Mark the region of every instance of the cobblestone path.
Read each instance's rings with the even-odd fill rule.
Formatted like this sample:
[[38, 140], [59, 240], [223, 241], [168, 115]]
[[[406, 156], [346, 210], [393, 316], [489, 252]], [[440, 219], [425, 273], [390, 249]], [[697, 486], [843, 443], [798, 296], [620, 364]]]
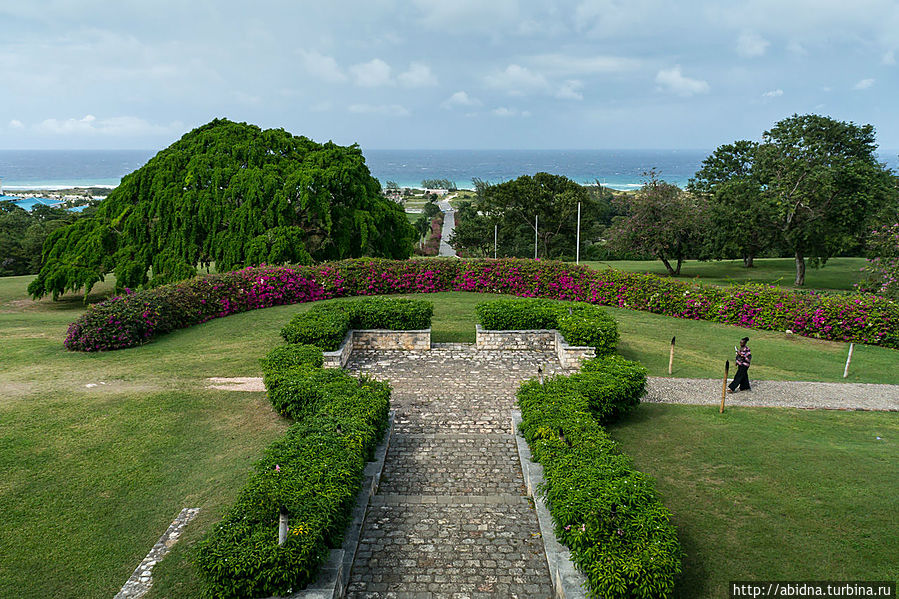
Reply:
[[347, 370], [391, 381], [395, 426], [378, 493], [372, 499], [347, 591], [348, 598], [394, 599], [483, 598], [492, 597], [549, 598], [553, 593], [535, 511], [526, 495], [509, 418], [519, 381], [535, 376], [539, 365], [550, 373], [562, 370], [553, 353], [527, 352], [478, 352], [468, 345], [446, 343], [426, 352], [383, 351], [353, 352]]

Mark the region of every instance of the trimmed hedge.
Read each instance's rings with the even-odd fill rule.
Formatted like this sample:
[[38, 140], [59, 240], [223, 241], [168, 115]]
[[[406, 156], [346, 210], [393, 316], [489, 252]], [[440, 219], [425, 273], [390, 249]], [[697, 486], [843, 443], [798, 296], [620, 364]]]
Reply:
[[[265, 383], [276, 411], [296, 421], [281, 439], [271, 444], [255, 467], [255, 472], [223, 519], [197, 546], [194, 562], [210, 596], [224, 599], [288, 594], [312, 582], [332, 548], [339, 547], [363, 479], [366, 460], [371, 459], [388, 423], [390, 385], [364, 377], [357, 379], [340, 369], [322, 369], [322, 348], [309, 345], [290, 345], [274, 348], [261, 362]], [[278, 520], [282, 507], [289, 515], [289, 531], [285, 544], [278, 546]]]
[[590, 346], [596, 349], [597, 355], [601, 356], [613, 354], [619, 338], [616, 321], [599, 307], [581, 302], [565, 304], [546, 299], [524, 298], [505, 298], [477, 304], [476, 309], [479, 324], [487, 330], [512, 330], [557, 329], [569, 344], [577, 346]]
[[281, 331], [282, 337], [289, 343], [311, 344], [316, 345], [327, 351], [336, 351], [350, 329], [369, 329], [414, 330], [430, 328], [433, 306], [429, 301], [399, 298], [367, 297], [350, 302], [320, 304], [303, 313], [297, 314]]
[[670, 597], [680, 571], [682, 551], [668, 511], [657, 498], [652, 478], [637, 471], [598, 421], [610, 422], [636, 405], [645, 388], [645, 372], [640, 365], [618, 358], [589, 360], [580, 374], [552, 377], [543, 386], [532, 380], [522, 384], [518, 392], [518, 402], [522, 412], [521, 430], [536, 460], [544, 466], [544, 495], [553, 519], [556, 536], [571, 550], [572, 559], [587, 578], [590, 596], [609, 599]]
[[559, 262], [512, 259], [494, 260], [431, 259], [419, 260], [356, 259], [304, 267], [263, 267], [207, 276], [107, 300], [93, 306], [70, 327], [65, 344], [68, 349], [90, 352], [136, 346], [162, 333], [244, 310], [337, 297], [449, 291], [467, 291], [576, 301], [634, 309], [681, 318], [711, 321], [764, 330], [792, 330], [794, 334], [837, 341], [851, 341], [899, 349], [899, 304], [884, 297], [866, 294], [828, 295], [790, 291], [771, 286], [747, 285], [728, 287], [702, 286], [658, 276], [612, 270], [596, 270]]

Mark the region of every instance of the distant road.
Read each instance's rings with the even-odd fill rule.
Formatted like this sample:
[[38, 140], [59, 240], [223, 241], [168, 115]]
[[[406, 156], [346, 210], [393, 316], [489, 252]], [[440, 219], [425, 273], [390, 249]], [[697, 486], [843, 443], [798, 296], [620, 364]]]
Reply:
[[444, 199], [438, 201], [438, 206], [444, 213], [444, 219], [438, 256], [456, 256], [455, 250], [446, 242], [452, 234], [455, 227], [455, 212], [448, 200], [455, 197], [453, 194]]

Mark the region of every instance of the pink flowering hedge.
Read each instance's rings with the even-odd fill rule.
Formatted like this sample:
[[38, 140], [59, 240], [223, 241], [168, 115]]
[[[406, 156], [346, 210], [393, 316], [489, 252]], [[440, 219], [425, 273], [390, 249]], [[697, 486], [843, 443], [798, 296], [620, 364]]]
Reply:
[[452, 258], [410, 260], [356, 259], [304, 267], [256, 267], [223, 274], [207, 276], [111, 299], [93, 306], [70, 327], [65, 346], [71, 350], [92, 351], [116, 349], [142, 344], [156, 335], [234, 313], [259, 308], [347, 296], [464, 291], [580, 301], [644, 311], [681, 318], [710, 321], [763, 330], [792, 330], [795, 334], [837, 341], [851, 341], [899, 349], [899, 304], [877, 295], [828, 295], [790, 291], [763, 285], [723, 287], [702, 286], [652, 275], [612, 270], [595, 270], [562, 262], [513, 259], [491, 260], [463, 260]]

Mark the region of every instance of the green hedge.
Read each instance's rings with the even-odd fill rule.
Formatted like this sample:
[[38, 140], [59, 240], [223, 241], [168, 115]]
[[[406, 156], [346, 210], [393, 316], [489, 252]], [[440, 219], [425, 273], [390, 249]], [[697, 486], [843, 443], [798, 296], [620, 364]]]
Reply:
[[556, 536], [571, 550], [572, 559], [587, 578], [591, 596], [609, 599], [670, 597], [681, 568], [682, 551], [668, 512], [656, 496], [652, 479], [635, 469], [630, 459], [621, 453], [618, 445], [601, 426], [597, 417], [607, 422], [636, 405], [645, 388], [645, 372], [640, 365], [615, 358], [589, 361], [577, 375], [551, 377], [543, 386], [532, 380], [520, 386], [517, 399], [522, 412], [521, 431], [532, 451], [535, 460], [544, 466], [543, 493], [553, 518]]
[[[312, 582], [331, 549], [339, 547], [363, 479], [366, 460], [371, 459], [388, 423], [390, 385], [364, 377], [357, 379], [340, 369], [322, 369], [322, 348], [309, 345], [290, 345], [274, 348], [261, 362], [270, 399], [277, 412], [296, 421], [282, 438], [268, 447], [246, 486], [223, 519], [198, 545], [194, 561], [209, 596], [230, 599], [288, 594]], [[285, 544], [278, 546], [278, 520], [282, 507], [289, 515], [289, 532]]]
[[281, 331], [282, 337], [290, 344], [310, 344], [319, 346], [325, 351], [334, 351], [338, 349], [348, 330], [355, 329], [415, 330], [430, 328], [433, 306], [429, 301], [403, 298], [366, 297], [357, 300], [346, 302], [317, 304], [307, 311], [296, 315]]
[[600, 307], [582, 302], [570, 302], [562, 303], [545, 299], [531, 298], [503, 298], [477, 304], [476, 309], [479, 324], [484, 328], [490, 330], [513, 330], [558, 329], [569, 345], [594, 347], [599, 357], [613, 354], [619, 338], [616, 321]]

